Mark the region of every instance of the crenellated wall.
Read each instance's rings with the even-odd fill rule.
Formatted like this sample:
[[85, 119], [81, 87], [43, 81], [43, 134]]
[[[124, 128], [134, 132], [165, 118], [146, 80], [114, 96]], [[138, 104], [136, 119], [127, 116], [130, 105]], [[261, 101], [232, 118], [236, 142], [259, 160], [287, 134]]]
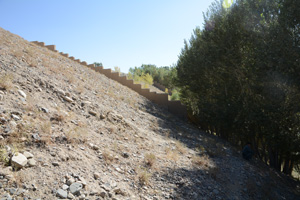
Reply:
[[[186, 119], [187, 117], [187, 111], [186, 106], [182, 105], [180, 101], [169, 101], [168, 98], [168, 94], [164, 93], [161, 93], [151, 92], [150, 89], [144, 88], [143, 89], [141, 84], [135, 84], [133, 80], [129, 79], [128, 80], [126, 76], [120, 76], [119, 72], [114, 72], [110, 69], [105, 69], [102, 67], [97, 67], [96, 68], [94, 64], [87, 64], [87, 62], [83, 61], [81, 63], [80, 59], [76, 59], [68, 54], [66, 53], [60, 52], [61, 55], [75, 61], [76, 62], [104, 75], [111, 79], [116, 81], [123, 85], [128, 87], [130, 88], [151, 101], [159, 105], [161, 105], [167, 108], [169, 112], [170, 112], [179, 117]], [[55, 45], [45, 45], [45, 43], [36, 41], [31, 42], [41, 47], [45, 47], [48, 49], [52, 51], [57, 52]]]

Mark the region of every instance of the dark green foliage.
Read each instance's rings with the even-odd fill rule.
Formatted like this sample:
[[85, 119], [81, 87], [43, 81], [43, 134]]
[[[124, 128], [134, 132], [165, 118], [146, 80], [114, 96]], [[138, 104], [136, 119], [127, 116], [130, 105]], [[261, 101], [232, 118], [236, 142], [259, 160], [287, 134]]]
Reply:
[[235, 143], [251, 141], [258, 156], [271, 166], [290, 175], [293, 166], [300, 163], [300, 85], [300, 0], [236, 0], [234, 4], [229, 8], [222, 7], [222, 2], [215, 2], [206, 14], [204, 30], [196, 28], [189, 42], [185, 42], [176, 67], [177, 71], [177, 78], [176, 85], [181, 88], [181, 99], [197, 117], [203, 128]]

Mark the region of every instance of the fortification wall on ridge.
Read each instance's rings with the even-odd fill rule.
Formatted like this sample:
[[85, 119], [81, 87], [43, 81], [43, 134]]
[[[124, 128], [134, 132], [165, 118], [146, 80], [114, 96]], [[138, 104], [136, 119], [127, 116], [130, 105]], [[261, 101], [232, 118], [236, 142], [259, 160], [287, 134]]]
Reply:
[[[89, 64], [85, 61], [80, 62], [80, 59], [75, 59], [73, 56], [69, 56], [69, 54], [61, 52], [58, 53], [61, 54], [61, 55], [70, 59], [95, 71], [105, 75], [105, 76], [118, 82], [121, 84], [130, 88], [141, 95], [153, 102], [159, 105], [161, 105], [167, 108], [169, 112], [179, 117], [186, 119], [187, 117], [187, 111], [186, 106], [182, 105], [180, 101], [169, 101], [168, 98], [168, 94], [164, 93], [160, 93], [152, 92], [147, 88], [142, 88], [142, 84], [135, 84], [133, 80], [129, 79], [128, 80], [126, 76], [121, 76], [119, 72], [115, 72], [110, 69], [105, 69], [102, 67], [97, 67], [93, 64]], [[31, 42], [39, 46], [44, 47], [52, 51], [57, 52], [56, 47], [55, 45], [45, 45], [45, 43], [36, 41]]]

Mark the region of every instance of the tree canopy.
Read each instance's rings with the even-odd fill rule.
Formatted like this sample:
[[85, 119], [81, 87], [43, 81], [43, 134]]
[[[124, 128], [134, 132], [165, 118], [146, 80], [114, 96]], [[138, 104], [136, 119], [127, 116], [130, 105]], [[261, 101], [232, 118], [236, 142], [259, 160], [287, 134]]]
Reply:
[[176, 86], [181, 88], [181, 99], [195, 116], [203, 129], [216, 134], [234, 143], [244, 143], [251, 141], [258, 156], [269, 165], [290, 175], [294, 167], [300, 164], [300, 59], [300, 0], [237, 0], [233, 2], [227, 0], [225, 4], [221, 1], [214, 2], [205, 16], [204, 29], [196, 28], [189, 41], [185, 41], [185, 43], [176, 66], [177, 73]]

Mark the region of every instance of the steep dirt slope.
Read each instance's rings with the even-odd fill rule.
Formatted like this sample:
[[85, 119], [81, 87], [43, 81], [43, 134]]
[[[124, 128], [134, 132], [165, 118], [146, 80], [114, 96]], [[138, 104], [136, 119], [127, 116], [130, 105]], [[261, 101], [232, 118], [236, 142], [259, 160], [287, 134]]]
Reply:
[[[202, 132], [185, 122], [168, 113], [165, 109], [154, 104], [126, 87], [51, 51], [33, 44], [0, 28], [0, 157], [1, 161], [0, 172], [0, 199], [146, 199], [287, 199], [299, 199], [299, 187], [297, 183], [272, 171], [257, 161], [247, 162], [242, 159], [239, 152], [224, 141]], [[18, 161], [21, 156], [24, 160]]]

